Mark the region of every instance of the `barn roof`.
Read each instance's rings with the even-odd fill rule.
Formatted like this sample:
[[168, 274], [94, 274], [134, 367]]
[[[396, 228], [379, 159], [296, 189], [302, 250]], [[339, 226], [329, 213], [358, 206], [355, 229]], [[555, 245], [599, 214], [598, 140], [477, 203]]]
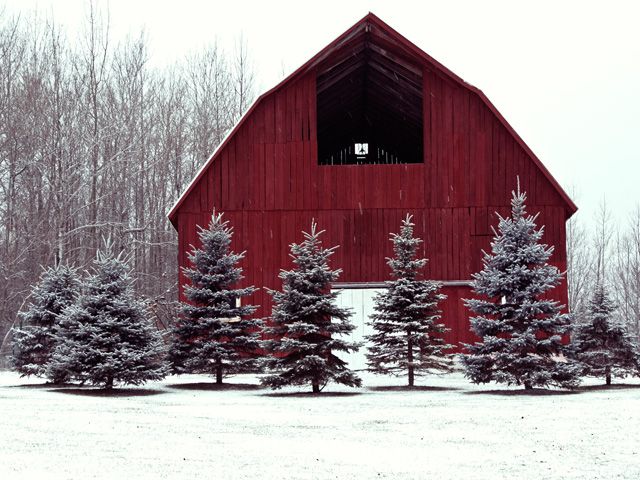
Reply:
[[[492, 112], [534, 162], [557, 191], [566, 204], [567, 218], [577, 211], [577, 207], [544, 165], [494, 106], [481, 90], [469, 84], [408, 40], [372, 13], [369, 13], [273, 88], [259, 96], [231, 130], [202, 167], [168, 213], [168, 218], [176, 227], [176, 215], [180, 207], [214, 160], [261, 102], [315, 68], [318, 73], [318, 91], [331, 87], [351, 72], [360, 67], [361, 54], [366, 47], [368, 55], [384, 51], [385, 57], [406, 68], [405, 87], [411, 89], [416, 80], [411, 78], [419, 74], [411, 70], [416, 60], [430, 64], [432, 68], [440, 74], [477, 95]], [[384, 75], [385, 68], [383, 55], [377, 55], [379, 71]], [[371, 45], [369, 32], [375, 32], [375, 39], [373, 49]], [[406, 111], [411, 115], [411, 105], [407, 105]], [[371, 59], [367, 58], [366, 62], [371, 63]]]

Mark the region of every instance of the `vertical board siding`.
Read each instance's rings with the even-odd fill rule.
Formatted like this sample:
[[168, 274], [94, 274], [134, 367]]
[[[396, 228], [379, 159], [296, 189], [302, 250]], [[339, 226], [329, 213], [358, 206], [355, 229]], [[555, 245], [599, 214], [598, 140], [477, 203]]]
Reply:
[[[213, 209], [223, 212], [234, 228], [233, 250], [247, 252], [242, 264], [245, 272], [244, 285], [254, 285], [259, 288], [249, 301], [260, 306], [255, 316], [269, 316], [272, 300], [266, 289], [280, 288], [279, 270], [291, 267], [289, 244], [302, 241], [301, 230], [309, 230], [312, 217], [324, 231], [323, 241], [326, 246], [339, 245], [332, 259], [332, 267], [343, 269], [340, 282], [378, 282], [390, 278], [386, 258], [393, 254], [389, 233], [398, 231], [401, 220], [409, 213], [413, 215], [417, 235], [425, 240], [420, 253], [430, 258], [424, 275], [437, 280], [467, 280], [482, 267], [482, 250], [489, 250], [493, 227], [498, 226], [495, 213], [508, 214], [511, 191], [515, 188], [517, 176], [528, 195], [529, 213], [539, 212], [538, 225], [546, 225], [544, 242], [556, 246], [551, 261], [562, 270], [566, 270], [565, 231], [566, 210], [561, 197], [539, 168], [478, 96], [444, 78], [425, 65], [423, 74], [424, 164], [318, 166], [317, 158], [316, 89], [314, 72], [310, 72], [264, 99], [224, 147], [181, 205], [177, 213], [178, 259], [181, 269], [189, 266], [187, 254], [193, 245], [198, 246], [197, 225], [207, 225]], [[442, 304], [443, 320], [449, 329], [446, 338], [452, 344], [475, 341], [468, 329], [469, 313], [461, 300], [472, 295], [468, 287], [446, 287], [447, 300]], [[566, 305], [567, 292], [565, 282], [552, 295]], [[181, 300], [186, 279], [181, 270], [179, 274]]]

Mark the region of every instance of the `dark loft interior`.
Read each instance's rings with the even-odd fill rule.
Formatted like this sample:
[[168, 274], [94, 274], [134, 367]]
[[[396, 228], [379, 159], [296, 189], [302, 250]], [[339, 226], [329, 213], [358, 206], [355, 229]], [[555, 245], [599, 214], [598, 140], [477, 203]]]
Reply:
[[320, 165], [393, 164], [421, 163], [423, 159], [423, 119], [422, 68], [410, 62], [398, 45], [394, 45], [380, 33], [368, 26], [354, 34], [344, 47], [319, 65], [317, 76], [317, 103], [318, 161]]

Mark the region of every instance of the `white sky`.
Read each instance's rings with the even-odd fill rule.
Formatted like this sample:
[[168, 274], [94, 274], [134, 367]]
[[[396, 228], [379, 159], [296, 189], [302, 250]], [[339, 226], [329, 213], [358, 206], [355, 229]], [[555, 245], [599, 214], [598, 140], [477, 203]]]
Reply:
[[[258, 94], [268, 89], [310, 57], [370, 11], [471, 84], [480, 87], [566, 190], [577, 189], [576, 201], [585, 220], [590, 222], [603, 196], [622, 222], [630, 210], [639, 203], [640, 153], [640, 2], [615, 0], [604, 1], [475, 1], [325, 0], [318, 2], [297, 1], [113, 0], [98, 2], [101, 7], [109, 6], [112, 33], [115, 39], [146, 30], [154, 64], [170, 63], [216, 39], [229, 49], [241, 32], [247, 40], [256, 71]], [[86, 0], [0, 0], [6, 7], [4, 15], [37, 10], [42, 14], [52, 16], [72, 33], [78, 30], [87, 10]]]

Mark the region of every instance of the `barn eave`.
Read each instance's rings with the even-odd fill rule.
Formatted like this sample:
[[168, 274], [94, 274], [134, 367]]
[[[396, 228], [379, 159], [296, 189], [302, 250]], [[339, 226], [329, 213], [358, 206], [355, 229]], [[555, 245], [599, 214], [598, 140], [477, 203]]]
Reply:
[[437, 73], [477, 95], [527, 154], [558, 193], [565, 204], [565, 210], [567, 219], [577, 211], [577, 207], [544, 165], [481, 90], [465, 81], [404, 37], [376, 16], [370, 12], [308, 61], [272, 88], [258, 97], [239, 120], [209, 157], [169, 211], [167, 215], [173, 226], [177, 229], [177, 213], [181, 205], [193, 190], [215, 159], [262, 101], [274, 94], [298, 78], [319, 67], [336, 51], [349, 45], [360, 33], [369, 31], [372, 26], [379, 28], [382, 33], [398, 45], [398, 52], [403, 55], [407, 54], [420, 61], [428, 63]]

